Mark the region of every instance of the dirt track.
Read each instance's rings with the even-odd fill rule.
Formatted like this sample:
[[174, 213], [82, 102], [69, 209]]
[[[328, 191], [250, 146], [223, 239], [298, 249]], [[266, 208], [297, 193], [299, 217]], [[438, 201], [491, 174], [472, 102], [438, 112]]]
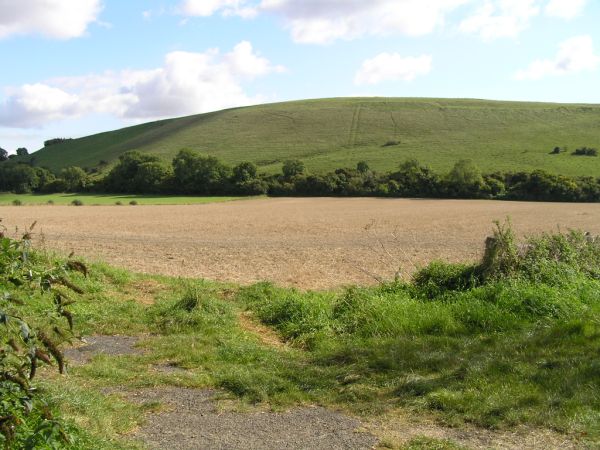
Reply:
[[399, 267], [406, 276], [419, 265], [435, 259], [456, 261], [478, 259], [485, 237], [491, 233], [492, 221], [510, 216], [515, 227], [522, 235], [544, 230], [579, 228], [600, 235], [600, 204], [573, 204], [471, 201], [383, 199], [263, 199], [201, 205], [177, 206], [44, 206], [0, 207], [0, 215], [10, 230], [38, 221], [37, 232], [42, 231], [46, 246], [142, 272], [249, 283], [262, 280], [306, 288], [324, 288], [353, 283], [367, 283], [375, 281], [367, 272], [382, 277], [392, 277]]

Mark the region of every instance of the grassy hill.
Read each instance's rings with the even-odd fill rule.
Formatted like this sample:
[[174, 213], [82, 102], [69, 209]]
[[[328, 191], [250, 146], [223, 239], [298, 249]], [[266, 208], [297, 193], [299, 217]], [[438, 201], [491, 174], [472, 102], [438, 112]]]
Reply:
[[[548, 154], [556, 146], [567, 146], [571, 151], [580, 146], [600, 147], [600, 105], [532, 103], [473, 100], [387, 98], [343, 98], [291, 102], [232, 109], [211, 113], [150, 123], [78, 139], [44, 148], [34, 154], [35, 164], [57, 170], [66, 166], [98, 167], [101, 159], [110, 163], [127, 150], [139, 150], [171, 158], [179, 150], [186, 147], [214, 155], [231, 164], [246, 160], [256, 162], [266, 173], [279, 170], [282, 161], [292, 158], [302, 159], [311, 172], [321, 172], [340, 167], [354, 166], [359, 160], [367, 160], [373, 169], [388, 170], [407, 158], [415, 158], [437, 170], [446, 171], [459, 159], [472, 159], [485, 171], [542, 169], [568, 175], [600, 175], [600, 158], [571, 156], [570, 152], [558, 155]], [[384, 146], [390, 141], [397, 141], [398, 145]]]

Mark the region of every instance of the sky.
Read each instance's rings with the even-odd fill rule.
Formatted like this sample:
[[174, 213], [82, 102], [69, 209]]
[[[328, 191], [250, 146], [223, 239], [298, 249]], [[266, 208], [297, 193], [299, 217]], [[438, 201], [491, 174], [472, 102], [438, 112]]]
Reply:
[[0, 146], [12, 153], [20, 146], [35, 152], [48, 138], [81, 136], [165, 118], [201, 113], [232, 107], [300, 99], [357, 96], [471, 98], [600, 104], [600, 0], [129, 0], [0, 0], [0, 54], [4, 65], [0, 73]]

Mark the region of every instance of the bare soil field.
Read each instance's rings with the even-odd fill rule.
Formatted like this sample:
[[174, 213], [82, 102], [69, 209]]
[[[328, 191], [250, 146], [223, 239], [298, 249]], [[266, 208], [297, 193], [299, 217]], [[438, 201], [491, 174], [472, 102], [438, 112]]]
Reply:
[[159, 206], [40, 206], [0, 207], [0, 216], [12, 234], [18, 226], [21, 230], [37, 220], [36, 245], [95, 260], [99, 260], [140, 272], [245, 283], [267, 280], [283, 285], [312, 289], [331, 288], [343, 285], [373, 283], [378, 278], [392, 278], [397, 271], [406, 278], [418, 267], [432, 260], [471, 261], [480, 257], [485, 237], [491, 234], [494, 221], [510, 217], [514, 227], [521, 235], [574, 228], [600, 235], [600, 204], [574, 204], [447, 200], [295, 198], [291, 199], [266, 199], [197, 205]]

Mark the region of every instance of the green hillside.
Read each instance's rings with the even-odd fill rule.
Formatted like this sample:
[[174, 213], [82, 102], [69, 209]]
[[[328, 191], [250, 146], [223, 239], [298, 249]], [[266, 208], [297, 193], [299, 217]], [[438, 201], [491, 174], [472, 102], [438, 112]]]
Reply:
[[[158, 154], [170, 159], [179, 150], [186, 147], [214, 155], [231, 164], [246, 160], [256, 162], [266, 172], [278, 171], [282, 161], [292, 158], [302, 159], [310, 171], [321, 172], [340, 167], [354, 166], [360, 160], [367, 160], [373, 169], [388, 170], [407, 158], [415, 158], [437, 170], [446, 171], [459, 159], [470, 158], [485, 171], [545, 169], [552, 172], [570, 175], [600, 175], [600, 158], [571, 156], [570, 152], [580, 146], [600, 147], [600, 105], [592, 105], [502, 102], [475, 100], [382, 98], [344, 98], [338, 99], [312, 100], [254, 106], [150, 123], [69, 141], [42, 149], [34, 154], [35, 164], [57, 170], [66, 166], [98, 167], [101, 160], [112, 162], [125, 151], [136, 150]], [[571, 151], [558, 155], [548, 154], [556, 146], [567, 146]], [[398, 141], [398, 145], [384, 146], [390, 141]]]

